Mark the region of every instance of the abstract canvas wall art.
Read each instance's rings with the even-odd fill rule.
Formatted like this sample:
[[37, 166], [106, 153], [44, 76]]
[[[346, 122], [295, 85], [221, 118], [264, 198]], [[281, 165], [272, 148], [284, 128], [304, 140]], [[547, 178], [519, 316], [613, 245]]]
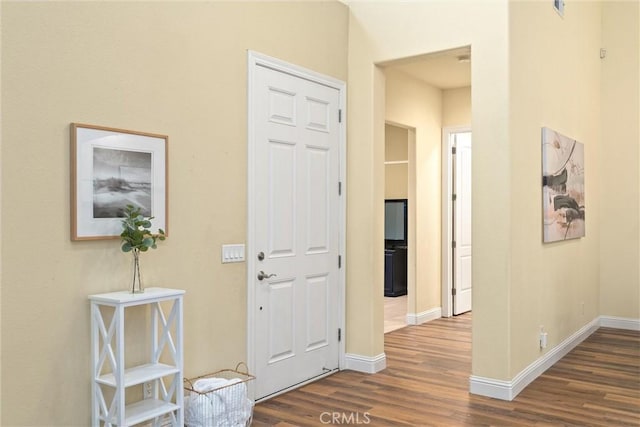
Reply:
[[542, 131], [542, 142], [543, 230], [543, 240], [545, 243], [585, 237], [585, 202], [584, 179], [584, 145], [551, 129], [544, 127]]

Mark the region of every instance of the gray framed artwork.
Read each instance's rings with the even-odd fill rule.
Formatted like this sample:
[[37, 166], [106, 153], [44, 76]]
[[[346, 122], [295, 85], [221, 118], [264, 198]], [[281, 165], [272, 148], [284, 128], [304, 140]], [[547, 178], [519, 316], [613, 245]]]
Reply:
[[71, 123], [71, 240], [90, 240], [118, 238], [122, 229], [121, 222], [125, 206], [130, 204], [140, 208], [144, 217], [152, 217], [152, 229], [167, 229], [167, 146], [168, 136], [91, 125]]

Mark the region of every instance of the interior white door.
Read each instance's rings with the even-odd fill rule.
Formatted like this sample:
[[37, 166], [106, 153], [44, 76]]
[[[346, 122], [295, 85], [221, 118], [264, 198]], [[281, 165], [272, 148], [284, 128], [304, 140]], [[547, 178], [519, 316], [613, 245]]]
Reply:
[[472, 260], [471, 211], [472, 179], [471, 172], [472, 168], [471, 157], [472, 146], [471, 139], [471, 132], [461, 132], [455, 134], [454, 179], [455, 196], [454, 209], [454, 230], [453, 234], [455, 245], [453, 249], [454, 254], [453, 297], [453, 314], [457, 315], [472, 310]]
[[339, 368], [338, 294], [339, 216], [339, 166], [340, 128], [339, 117], [340, 93], [338, 89], [258, 65], [254, 73], [253, 91], [255, 182], [255, 255], [255, 276], [254, 354], [256, 378], [255, 386], [256, 400]]

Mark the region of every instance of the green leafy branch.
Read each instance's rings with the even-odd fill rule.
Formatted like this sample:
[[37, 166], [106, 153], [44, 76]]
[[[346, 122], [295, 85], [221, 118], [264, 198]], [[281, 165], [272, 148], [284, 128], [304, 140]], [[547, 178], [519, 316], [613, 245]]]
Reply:
[[162, 241], [166, 239], [164, 229], [159, 229], [157, 234], [153, 234], [150, 229], [152, 224], [150, 220], [154, 217], [146, 218], [141, 214], [141, 208], [128, 204], [124, 210], [125, 218], [121, 221], [123, 230], [120, 235], [122, 243], [121, 248], [123, 252], [138, 251], [145, 252], [149, 249], [157, 249], [156, 240]]

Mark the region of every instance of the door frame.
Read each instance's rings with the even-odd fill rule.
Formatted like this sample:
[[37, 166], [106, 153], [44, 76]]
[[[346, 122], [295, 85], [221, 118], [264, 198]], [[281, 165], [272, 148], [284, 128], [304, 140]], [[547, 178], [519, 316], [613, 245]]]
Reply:
[[[254, 75], [257, 67], [264, 67], [339, 90], [339, 108], [341, 112], [341, 125], [339, 131], [339, 165], [338, 169], [341, 186], [341, 194], [339, 198], [339, 253], [341, 257], [341, 266], [338, 270], [338, 317], [337, 322], [342, 334], [339, 344], [339, 370], [345, 366], [346, 333], [345, 329], [346, 307], [346, 210], [347, 188], [346, 175], [346, 125], [347, 121], [346, 106], [346, 83], [334, 78], [248, 49], [247, 60], [247, 167], [247, 225], [246, 260], [247, 312], [247, 364], [250, 372], [255, 372], [255, 317], [254, 313], [255, 303], [255, 297], [254, 274], [256, 270], [255, 215], [255, 164], [256, 160], [254, 154], [255, 146], [254, 139], [255, 135], [254, 110], [253, 98], [255, 89], [254, 84]], [[275, 393], [268, 397], [273, 397], [281, 393]], [[321, 377], [315, 377], [312, 382]], [[252, 395], [254, 389], [250, 387]], [[297, 387], [303, 384], [296, 384]]]
[[453, 236], [452, 234], [453, 216], [452, 196], [454, 192], [453, 184], [452, 165], [452, 145], [450, 139], [451, 134], [466, 132], [472, 132], [472, 128], [469, 124], [468, 125], [452, 126], [443, 127], [442, 132], [442, 143], [441, 147], [442, 165], [442, 188], [441, 192], [442, 196], [441, 207], [442, 205], [441, 254], [442, 263], [441, 270], [441, 275], [442, 279], [441, 288], [441, 295], [442, 317], [452, 317], [453, 313], [453, 303], [452, 299], [453, 277], [452, 271], [453, 265], [452, 246]]

